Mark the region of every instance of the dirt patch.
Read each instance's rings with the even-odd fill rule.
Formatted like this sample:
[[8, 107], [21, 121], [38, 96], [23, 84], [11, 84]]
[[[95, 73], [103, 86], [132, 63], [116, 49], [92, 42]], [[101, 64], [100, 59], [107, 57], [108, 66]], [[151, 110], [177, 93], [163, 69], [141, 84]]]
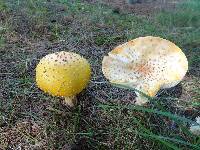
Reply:
[[[168, 10], [175, 9], [176, 5], [180, 0], [157, 0], [147, 1], [143, 0], [136, 2], [138, 3], [132, 4], [128, 4], [127, 0], [101, 0], [100, 4], [101, 3], [110, 6], [114, 9], [114, 12], [119, 13], [125, 13], [123, 12], [129, 13], [133, 13], [137, 15], [140, 15], [149, 16], [156, 13], [157, 12], [164, 10]], [[99, 0], [85, 0], [91, 3], [95, 3], [100, 1]]]
[[0, 135], [1, 139], [0, 144], [0, 148], [5, 148], [12, 149], [11, 145], [16, 145], [13, 147], [28, 149], [39, 149], [39, 148], [42, 144], [44, 148], [46, 138], [44, 133], [42, 133], [42, 128], [35, 122], [19, 122], [14, 126], [10, 128], [0, 128]]

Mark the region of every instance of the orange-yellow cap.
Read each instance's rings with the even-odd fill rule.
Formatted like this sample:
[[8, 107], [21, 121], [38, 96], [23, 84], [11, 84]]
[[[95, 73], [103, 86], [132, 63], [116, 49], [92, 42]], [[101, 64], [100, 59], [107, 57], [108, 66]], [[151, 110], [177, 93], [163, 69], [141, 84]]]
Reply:
[[65, 97], [74, 96], [82, 91], [87, 85], [90, 79], [91, 71], [90, 65], [89, 65], [88, 61], [79, 55], [75, 53], [62, 51], [61, 52], [57, 52], [52, 54], [49, 54], [42, 58], [36, 68], [36, 82], [39, 88], [44, 91], [54, 96], [60, 96]]

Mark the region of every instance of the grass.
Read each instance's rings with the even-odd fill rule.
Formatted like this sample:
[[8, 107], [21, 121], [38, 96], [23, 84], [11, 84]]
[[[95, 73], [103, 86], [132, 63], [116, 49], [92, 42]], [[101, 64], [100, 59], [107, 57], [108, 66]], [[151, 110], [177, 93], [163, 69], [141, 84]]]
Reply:
[[[194, 0], [188, 2], [180, 3], [175, 11], [163, 11], [149, 19], [132, 14], [120, 13], [121, 14], [114, 13], [111, 7], [97, 3], [93, 4], [79, 1], [71, 2], [64, 0], [57, 0], [52, 2], [27, 0], [17, 1], [10, 0], [4, 1], [0, 0], [0, 18], [2, 16], [0, 30], [0, 56], [1, 60], [0, 71], [0, 78], [1, 82], [0, 89], [0, 149], [15, 149], [19, 148], [26, 149], [102, 149], [150, 149], [155, 150], [159, 149], [170, 150], [170, 149], [193, 150], [200, 149], [200, 138], [189, 132], [189, 125], [194, 122], [195, 117], [199, 116], [200, 88], [199, 77], [200, 79], [200, 66], [199, 27], [198, 10], [199, 2]], [[168, 90], [160, 91], [158, 98], [150, 99], [150, 103], [147, 106], [141, 107], [133, 105], [134, 89], [124, 89], [109, 84], [103, 76], [101, 70], [101, 63], [103, 56], [117, 45], [139, 36], [145, 36], [147, 35], [160, 36], [171, 40], [181, 47], [187, 56], [189, 61], [189, 72], [179, 86]], [[90, 61], [93, 73], [90, 84], [87, 89], [78, 95], [79, 102], [78, 106], [72, 109], [62, 105], [59, 98], [52, 97], [44, 93], [37, 88], [35, 84], [35, 69], [36, 65], [43, 56], [54, 51], [67, 50], [81, 54]]]

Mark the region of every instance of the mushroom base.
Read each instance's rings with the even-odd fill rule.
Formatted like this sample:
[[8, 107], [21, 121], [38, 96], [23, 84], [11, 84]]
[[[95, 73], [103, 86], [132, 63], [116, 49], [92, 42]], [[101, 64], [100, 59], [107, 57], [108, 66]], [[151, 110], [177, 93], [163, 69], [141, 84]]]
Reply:
[[65, 97], [64, 101], [63, 102], [64, 104], [70, 106], [70, 107], [74, 107], [77, 103], [77, 97], [75, 96], [71, 96], [69, 97]]
[[139, 96], [134, 99], [136, 100], [135, 104], [141, 106], [145, 105], [148, 101], [149, 102], [148, 98], [143, 96]]

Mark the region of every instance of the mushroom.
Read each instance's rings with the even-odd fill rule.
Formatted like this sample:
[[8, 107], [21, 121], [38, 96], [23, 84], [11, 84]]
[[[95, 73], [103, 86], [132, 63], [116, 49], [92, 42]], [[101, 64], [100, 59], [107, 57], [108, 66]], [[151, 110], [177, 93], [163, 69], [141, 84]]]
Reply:
[[36, 68], [36, 82], [38, 87], [45, 92], [53, 96], [63, 97], [65, 98], [64, 102], [70, 106], [74, 106], [77, 100], [76, 99], [76, 94], [80, 93], [87, 85], [90, 79], [91, 71], [90, 65], [89, 65], [88, 61], [79, 55], [75, 53], [62, 51], [61, 52], [57, 52], [55, 53], [49, 54], [42, 58]]
[[165, 39], [159, 37], [147, 36], [145, 37], [140, 37], [125, 43], [121, 45], [116, 47], [115, 49], [108, 53], [108, 56], [104, 56], [102, 63], [102, 70], [105, 77], [112, 83], [136, 89], [136, 104], [141, 105], [145, 104], [148, 100], [147, 96], [143, 95], [145, 94], [151, 97], [154, 97], [160, 89], [168, 88], [173, 87], [181, 81], [185, 75], [188, 69], [188, 63], [187, 59], [185, 55], [180, 48], [173, 43]]

